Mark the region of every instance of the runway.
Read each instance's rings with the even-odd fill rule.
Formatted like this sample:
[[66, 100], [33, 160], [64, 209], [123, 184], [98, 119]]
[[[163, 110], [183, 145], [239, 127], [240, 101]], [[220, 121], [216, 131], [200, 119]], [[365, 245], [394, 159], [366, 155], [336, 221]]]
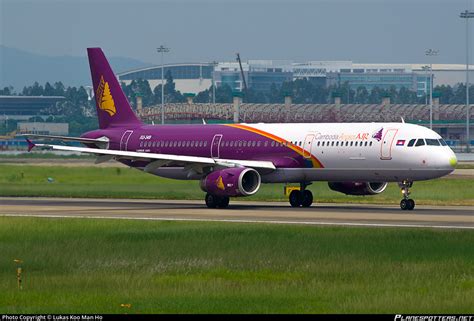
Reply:
[[148, 200], [78, 199], [50, 198], [0, 198], [0, 216], [16, 216], [66, 218], [96, 218], [153, 220], [172, 221], [205, 221], [243, 223], [262, 223], [285, 224], [320, 225], [359, 226], [386, 227], [415, 227], [470, 229], [474, 229], [474, 207], [448, 206], [450, 207], [419, 206], [413, 211], [401, 211], [397, 205], [324, 204], [316, 203], [310, 208], [291, 208], [287, 203], [277, 202], [262, 202], [232, 201], [228, 209], [208, 209], [202, 201]]

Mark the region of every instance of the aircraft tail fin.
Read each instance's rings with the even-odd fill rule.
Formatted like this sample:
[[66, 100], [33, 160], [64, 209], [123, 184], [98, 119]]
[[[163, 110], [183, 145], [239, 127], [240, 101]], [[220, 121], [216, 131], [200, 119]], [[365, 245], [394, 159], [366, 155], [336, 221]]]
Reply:
[[87, 48], [96, 105], [100, 129], [112, 127], [135, 127], [142, 124], [133, 111], [124, 93], [101, 48]]

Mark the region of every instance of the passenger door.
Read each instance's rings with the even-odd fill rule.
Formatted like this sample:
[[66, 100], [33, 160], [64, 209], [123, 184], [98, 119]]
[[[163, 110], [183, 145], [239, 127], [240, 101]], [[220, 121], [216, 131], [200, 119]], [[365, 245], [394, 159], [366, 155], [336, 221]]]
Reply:
[[385, 134], [381, 142], [381, 150], [380, 159], [383, 160], [388, 160], [392, 159], [391, 153], [393, 144], [396, 134], [398, 131], [398, 129], [388, 129]]
[[127, 148], [128, 142], [133, 132], [133, 130], [126, 130], [122, 136], [120, 143], [120, 150], [123, 151], [127, 151]]
[[305, 138], [305, 140], [303, 146], [303, 157], [308, 158], [312, 157], [311, 156], [311, 150], [313, 142], [313, 141], [315, 137], [313, 134], [308, 134]]
[[219, 149], [221, 140], [223, 136], [222, 134], [218, 134], [214, 135], [211, 145], [211, 157], [214, 158], [219, 158]]

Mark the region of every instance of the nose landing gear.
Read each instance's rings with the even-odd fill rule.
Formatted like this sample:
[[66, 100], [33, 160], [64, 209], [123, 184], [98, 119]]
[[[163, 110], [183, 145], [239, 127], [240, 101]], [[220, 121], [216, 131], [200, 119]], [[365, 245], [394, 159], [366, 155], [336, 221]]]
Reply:
[[411, 188], [413, 184], [413, 182], [409, 181], [404, 181], [400, 183], [399, 182], [399, 186], [403, 195], [403, 199], [400, 202], [400, 208], [403, 210], [413, 210], [415, 206], [415, 202], [413, 199], [409, 198], [410, 193], [409, 188]]
[[312, 205], [313, 199], [313, 195], [311, 191], [307, 190], [306, 189], [307, 186], [311, 184], [312, 183], [301, 183], [300, 186], [301, 186], [301, 190], [294, 190], [290, 193], [289, 198], [290, 205], [293, 207], [309, 207]]

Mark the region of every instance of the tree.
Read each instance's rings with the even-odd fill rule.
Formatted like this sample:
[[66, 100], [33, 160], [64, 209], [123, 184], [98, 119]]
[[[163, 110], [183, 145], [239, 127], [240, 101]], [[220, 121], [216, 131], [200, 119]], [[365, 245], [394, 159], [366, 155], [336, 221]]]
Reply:
[[409, 90], [405, 87], [401, 87], [398, 92], [397, 96], [397, 100], [393, 102], [395, 103], [402, 104], [412, 104], [417, 102], [417, 97], [415, 92]]
[[65, 87], [62, 82], [55, 82], [54, 85], [54, 95], [57, 96], [64, 96], [65, 94]]
[[249, 88], [248, 88], [243, 97], [243, 102], [248, 103], [265, 103], [267, 102], [267, 98], [263, 92], [254, 90], [255, 89]]
[[44, 94], [44, 90], [42, 86], [40, 86], [38, 82], [36, 82], [32, 85], [34, 86], [25, 87], [23, 88], [22, 95], [25, 96], [43, 96]]
[[369, 101], [369, 94], [365, 86], [359, 86], [356, 91], [356, 95], [355, 102], [359, 104], [367, 104]]
[[46, 82], [44, 89], [44, 95], [47, 96], [54, 96], [55, 94], [55, 90], [52, 85], [48, 82]]
[[283, 93], [281, 89], [282, 88], [277, 88], [277, 87], [273, 82], [267, 95], [267, 102], [272, 103], [282, 103], [284, 100], [284, 95], [287, 93]]
[[13, 93], [13, 87], [9, 86], [10, 87], [5, 87], [2, 89], [0, 89], [0, 95], [2, 95], [9, 96], [13, 94], [12, 91]]
[[[172, 77], [171, 73], [168, 69], [165, 76], [166, 80], [164, 87], [164, 98], [166, 103], [178, 103], [187, 101], [185, 96], [175, 89], [175, 84]], [[161, 103], [161, 99], [162, 85], [160, 84], [153, 89], [154, 96], [154, 100], [155, 103]]]
[[226, 84], [222, 84], [222, 85], [216, 88], [215, 96], [216, 102], [217, 103], [232, 103], [233, 99], [233, 95], [232, 90], [230, 86]]
[[212, 85], [211, 87], [205, 90], [200, 92], [194, 97], [193, 102], [198, 103], [208, 103], [212, 102]]
[[449, 85], [443, 85], [439, 86], [439, 85], [434, 88], [434, 92], [435, 92], [439, 93], [440, 97], [440, 103], [443, 104], [451, 104], [451, 103], [454, 99], [454, 95], [453, 88]]

